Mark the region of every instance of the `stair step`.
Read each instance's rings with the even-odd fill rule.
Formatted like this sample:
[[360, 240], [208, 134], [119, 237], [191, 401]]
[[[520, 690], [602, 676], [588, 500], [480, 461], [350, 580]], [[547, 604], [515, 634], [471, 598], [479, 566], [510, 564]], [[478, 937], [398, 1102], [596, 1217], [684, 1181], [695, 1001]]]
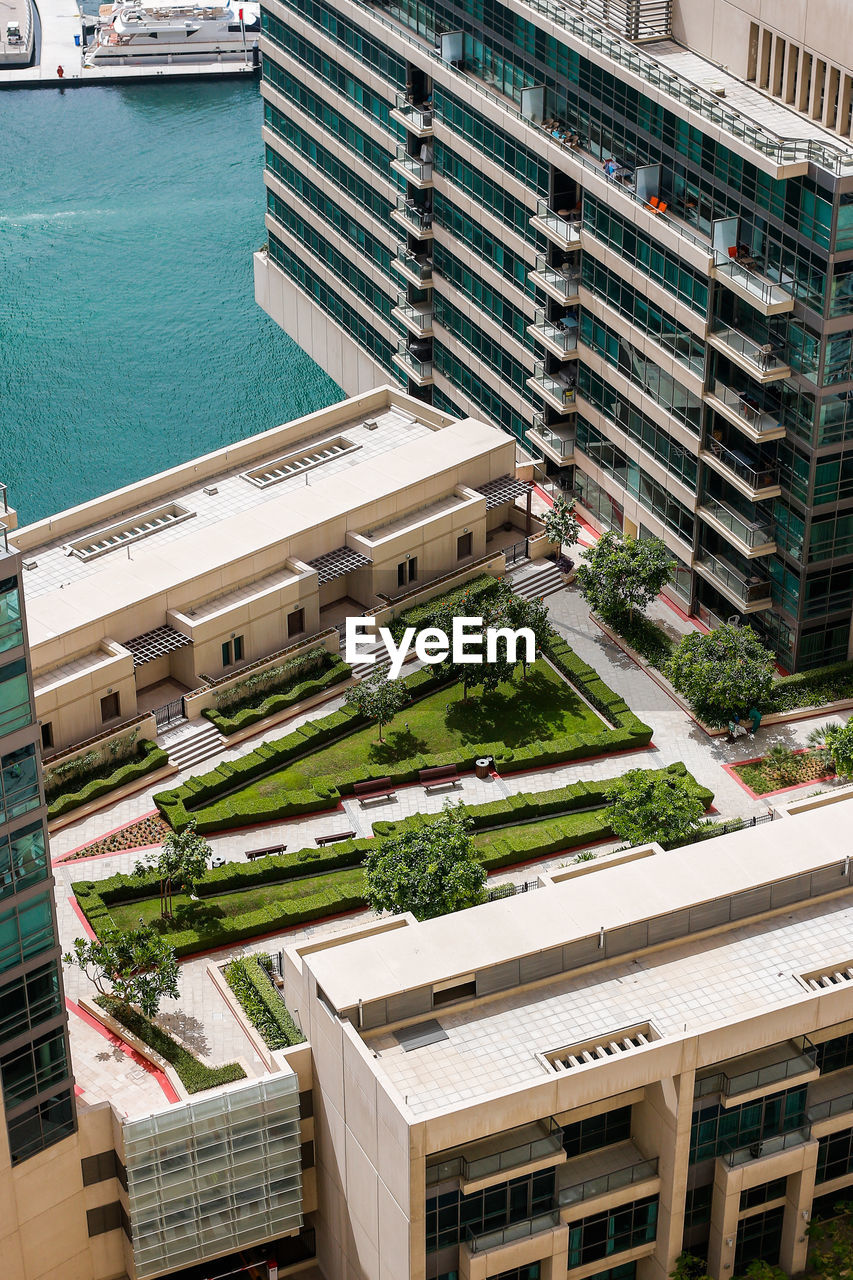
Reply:
[[171, 762], [183, 771], [221, 752], [226, 745], [227, 739], [211, 724], [197, 732], [180, 739], [175, 743], [166, 747]]

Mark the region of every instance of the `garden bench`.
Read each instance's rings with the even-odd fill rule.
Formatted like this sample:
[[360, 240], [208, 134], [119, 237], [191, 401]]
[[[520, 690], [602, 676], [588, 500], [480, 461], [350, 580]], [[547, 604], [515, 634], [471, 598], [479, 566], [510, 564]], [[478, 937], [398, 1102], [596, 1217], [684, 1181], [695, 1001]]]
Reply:
[[339, 832], [316, 837], [316, 844], [320, 847], [333, 843], [356, 838], [356, 832], [351, 830], [349, 831]]
[[245, 858], [250, 861], [266, 856], [275, 855], [280, 855], [286, 852], [287, 846], [280, 843], [279, 845], [263, 848], [254, 849], [245, 851]]
[[363, 807], [366, 803], [386, 801], [395, 797], [396, 792], [389, 777], [386, 777], [354, 784], [354, 793]]
[[424, 786], [427, 794], [431, 794], [435, 791], [457, 787], [461, 783], [455, 766], [442, 766], [423, 769], [419, 771], [419, 780]]

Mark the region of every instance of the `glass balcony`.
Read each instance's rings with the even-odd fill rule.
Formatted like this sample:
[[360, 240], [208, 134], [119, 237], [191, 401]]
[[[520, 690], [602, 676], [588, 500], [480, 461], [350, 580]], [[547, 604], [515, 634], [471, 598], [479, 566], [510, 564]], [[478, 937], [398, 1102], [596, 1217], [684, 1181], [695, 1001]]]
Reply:
[[581, 245], [580, 222], [580, 214], [566, 209], [554, 212], [545, 200], [537, 200], [537, 214], [531, 218], [531, 225], [553, 242], [563, 248], [577, 248]]
[[658, 1158], [653, 1158], [585, 1181], [571, 1186], [563, 1187], [558, 1193], [558, 1204], [563, 1207], [581, 1202], [592, 1197], [605, 1194], [657, 1176], [658, 1170]]
[[398, 246], [396, 257], [398, 266], [414, 281], [424, 287], [432, 282], [433, 263], [431, 257], [423, 254], [419, 255], [414, 253], [405, 246]]
[[[424, 159], [409, 154], [404, 146], [398, 146], [395, 159], [391, 166], [395, 171], [420, 188], [431, 187], [433, 183], [433, 163], [432, 158]], [[424, 144], [425, 150], [428, 146], [431, 157], [431, 144]]]
[[465, 1182], [474, 1182], [556, 1156], [563, 1162], [562, 1128], [550, 1117], [541, 1121], [519, 1127], [470, 1144], [449, 1159], [427, 1166], [425, 1183], [429, 1186], [452, 1177], [459, 1177]]
[[397, 353], [393, 357], [395, 362], [414, 380], [420, 385], [427, 385], [432, 382], [433, 368], [432, 360], [421, 359], [417, 357], [409, 350], [405, 341], [401, 341], [398, 345]]
[[573, 317], [564, 318], [555, 322], [549, 321], [543, 308], [536, 308], [534, 324], [528, 326], [528, 332], [537, 340], [560, 357], [573, 355], [577, 350], [578, 323]]
[[763, 465], [759, 459], [740, 449], [727, 446], [717, 440], [709, 439], [704, 452], [718, 463], [720, 467], [754, 491], [761, 491], [769, 489], [779, 488], [778, 470], [775, 466]]
[[431, 136], [433, 129], [433, 114], [431, 108], [423, 104], [416, 104], [407, 99], [404, 93], [397, 92], [396, 97], [396, 105], [389, 114], [412, 133], [419, 137]]
[[416, 204], [412, 198], [398, 195], [396, 204], [395, 219], [404, 223], [420, 238], [432, 238], [432, 209]]
[[757, 270], [757, 264], [749, 265], [753, 260], [739, 261], [726, 256], [719, 250], [715, 250], [715, 262], [714, 275], [723, 284], [766, 315], [778, 314], [792, 310], [794, 303], [793, 295], [780, 284], [775, 284]]
[[791, 373], [790, 366], [782, 361], [777, 350], [771, 342], [760, 344], [733, 327], [721, 325], [709, 335], [709, 343], [761, 383], [787, 378]]
[[718, 1093], [729, 1097], [763, 1088], [815, 1070], [817, 1052], [816, 1048], [807, 1037], [800, 1037], [731, 1061], [721, 1070], [696, 1080], [694, 1097], [702, 1097]]
[[470, 1228], [466, 1228], [466, 1242], [471, 1253], [480, 1253], [501, 1247], [512, 1242], [528, 1238], [541, 1232], [553, 1229], [560, 1225], [560, 1211], [555, 1209], [493, 1231], [474, 1233]]
[[573, 426], [550, 427], [546, 424], [542, 415], [536, 414], [528, 434], [531, 438], [531, 443], [539, 447], [560, 466], [573, 462], [576, 434]]
[[531, 278], [536, 284], [557, 301], [564, 303], [576, 303], [578, 299], [578, 291], [581, 275], [567, 264], [560, 267], [554, 267], [549, 264], [546, 255], [537, 255], [535, 267], [531, 273]]
[[751, 550], [772, 545], [774, 536], [771, 522], [762, 520], [750, 521], [725, 503], [709, 494], [704, 494], [701, 500], [698, 512], [709, 515], [717, 524], [722, 526], [732, 534], [736, 540]]
[[800, 1128], [784, 1134], [758, 1140], [746, 1146], [733, 1150], [724, 1157], [729, 1167], [736, 1167], [762, 1157], [778, 1153], [803, 1144], [808, 1141], [811, 1135], [811, 1127], [809, 1123]]
[[723, 594], [740, 604], [746, 609], [755, 609], [767, 607], [771, 604], [771, 583], [769, 579], [757, 574], [747, 577], [722, 557], [703, 550], [695, 556], [695, 566], [700, 572], [704, 570], [723, 590]]
[[783, 434], [785, 429], [781, 421], [778, 410], [763, 408], [760, 401], [749, 392], [737, 390], [716, 379], [711, 393], [713, 400], [725, 413], [726, 418], [740, 427], [745, 426], [758, 436], [769, 436]]
[[398, 298], [397, 304], [393, 312], [410, 330], [422, 336], [432, 335], [433, 313], [432, 304], [428, 302], [414, 303], [410, 302], [405, 295], [400, 294]]
[[527, 379], [527, 385], [543, 397], [553, 406], [562, 412], [575, 409], [576, 394], [573, 376], [561, 372], [554, 375], [545, 372], [544, 362], [536, 362], [533, 377]]

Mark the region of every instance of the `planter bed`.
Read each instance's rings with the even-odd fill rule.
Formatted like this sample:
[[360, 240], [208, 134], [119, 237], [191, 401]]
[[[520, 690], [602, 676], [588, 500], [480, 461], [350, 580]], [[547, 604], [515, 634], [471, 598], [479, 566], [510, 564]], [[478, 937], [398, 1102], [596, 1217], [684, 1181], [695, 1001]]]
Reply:
[[793, 752], [798, 761], [784, 775], [772, 770], [768, 773], [763, 767], [766, 757], [761, 757], [729, 766], [729, 770], [742, 785], [756, 797], [761, 797], [805, 785], [811, 782], [820, 782], [833, 778], [835, 773], [827, 773], [824, 765], [812, 758], [808, 749]]
[[186, 1091], [191, 1094], [246, 1078], [246, 1071], [236, 1062], [217, 1067], [211, 1067], [202, 1062], [168, 1033], [137, 1011], [111, 995], [98, 995], [94, 1001], [117, 1023], [158, 1054], [173, 1067]]
[[69, 779], [68, 789], [52, 796], [48, 801], [48, 820], [56, 819], [73, 810], [98, 799], [145, 776], [170, 765], [167, 753], [151, 741], [144, 740], [139, 743], [137, 756], [110, 769], [108, 767], [89, 778]]
[[304, 1042], [305, 1038], [274, 986], [268, 970], [269, 958], [260, 954], [231, 960], [223, 970], [224, 978], [251, 1024], [260, 1034], [267, 1048], [273, 1050], [290, 1047]]
[[276, 715], [349, 679], [351, 675], [351, 668], [340, 657], [328, 655], [329, 661], [325, 669], [284, 689], [265, 693], [253, 701], [250, 697], [232, 707], [221, 711], [214, 706], [203, 710], [202, 715], [214, 724], [219, 731], [227, 737], [243, 730], [266, 718]]

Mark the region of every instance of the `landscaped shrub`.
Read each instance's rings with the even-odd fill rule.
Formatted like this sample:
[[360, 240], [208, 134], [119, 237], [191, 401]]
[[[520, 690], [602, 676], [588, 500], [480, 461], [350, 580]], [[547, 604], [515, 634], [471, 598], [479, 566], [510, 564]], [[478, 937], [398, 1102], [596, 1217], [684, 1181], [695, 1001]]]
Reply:
[[67, 785], [76, 789], [57, 792], [48, 804], [48, 817], [54, 819], [135, 780], [168, 765], [168, 755], [152, 741], [144, 740], [138, 744], [138, 755], [110, 768], [108, 772], [100, 772], [86, 781], [78, 777], [72, 777]]
[[264, 955], [254, 955], [233, 960], [225, 966], [224, 973], [227, 982], [253, 1026], [259, 1031], [267, 1047], [274, 1050], [288, 1047], [304, 1042], [304, 1037], [273, 985], [269, 970], [269, 957]]
[[831, 702], [853, 698], [853, 661], [844, 661], [781, 678], [775, 683], [765, 709], [770, 712], [782, 712], [810, 706], [819, 707]]
[[500, 590], [500, 580], [489, 574], [483, 574], [473, 579], [454, 591], [442, 594], [424, 603], [407, 609], [388, 625], [394, 639], [398, 642], [407, 627], [413, 627], [420, 630], [436, 625], [440, 610], [449, 606], [455, 613], [464, 602], [467, 616], [478, 617], [485, 602]]
[[643, 615], [635, 615], [634, 618], [626, 617], [615, 620], [607, 618], [607, 626], [624, 640], [635, 651], [657, 669], [661, 669], [670, 658], [674, 648], [674, 642], [664, 629]]
[[225, 707], [220, 706], [205, 708], [202, 714], [208, 719], [226, 736], [233, 734], [263, 719], [274, 715], [348, 679], [352, 669], [340, 658], [321, 651], [329, 661], [316, 668], [316, 673], [296, 683], [290, 682], [285, 689], [266, 692], [258, 690]]
[[186, 1090], [190, 1094], [213, 1088], [245, 1078], [247, 1074], [237, 1062], [217, 1067], [210, 1067], [202, 1062], [160, 1027], [150, 1021], [136, 1010], [109, 995], [98, 995], [95, 1000], [109, 1015], [173, 1066]]

